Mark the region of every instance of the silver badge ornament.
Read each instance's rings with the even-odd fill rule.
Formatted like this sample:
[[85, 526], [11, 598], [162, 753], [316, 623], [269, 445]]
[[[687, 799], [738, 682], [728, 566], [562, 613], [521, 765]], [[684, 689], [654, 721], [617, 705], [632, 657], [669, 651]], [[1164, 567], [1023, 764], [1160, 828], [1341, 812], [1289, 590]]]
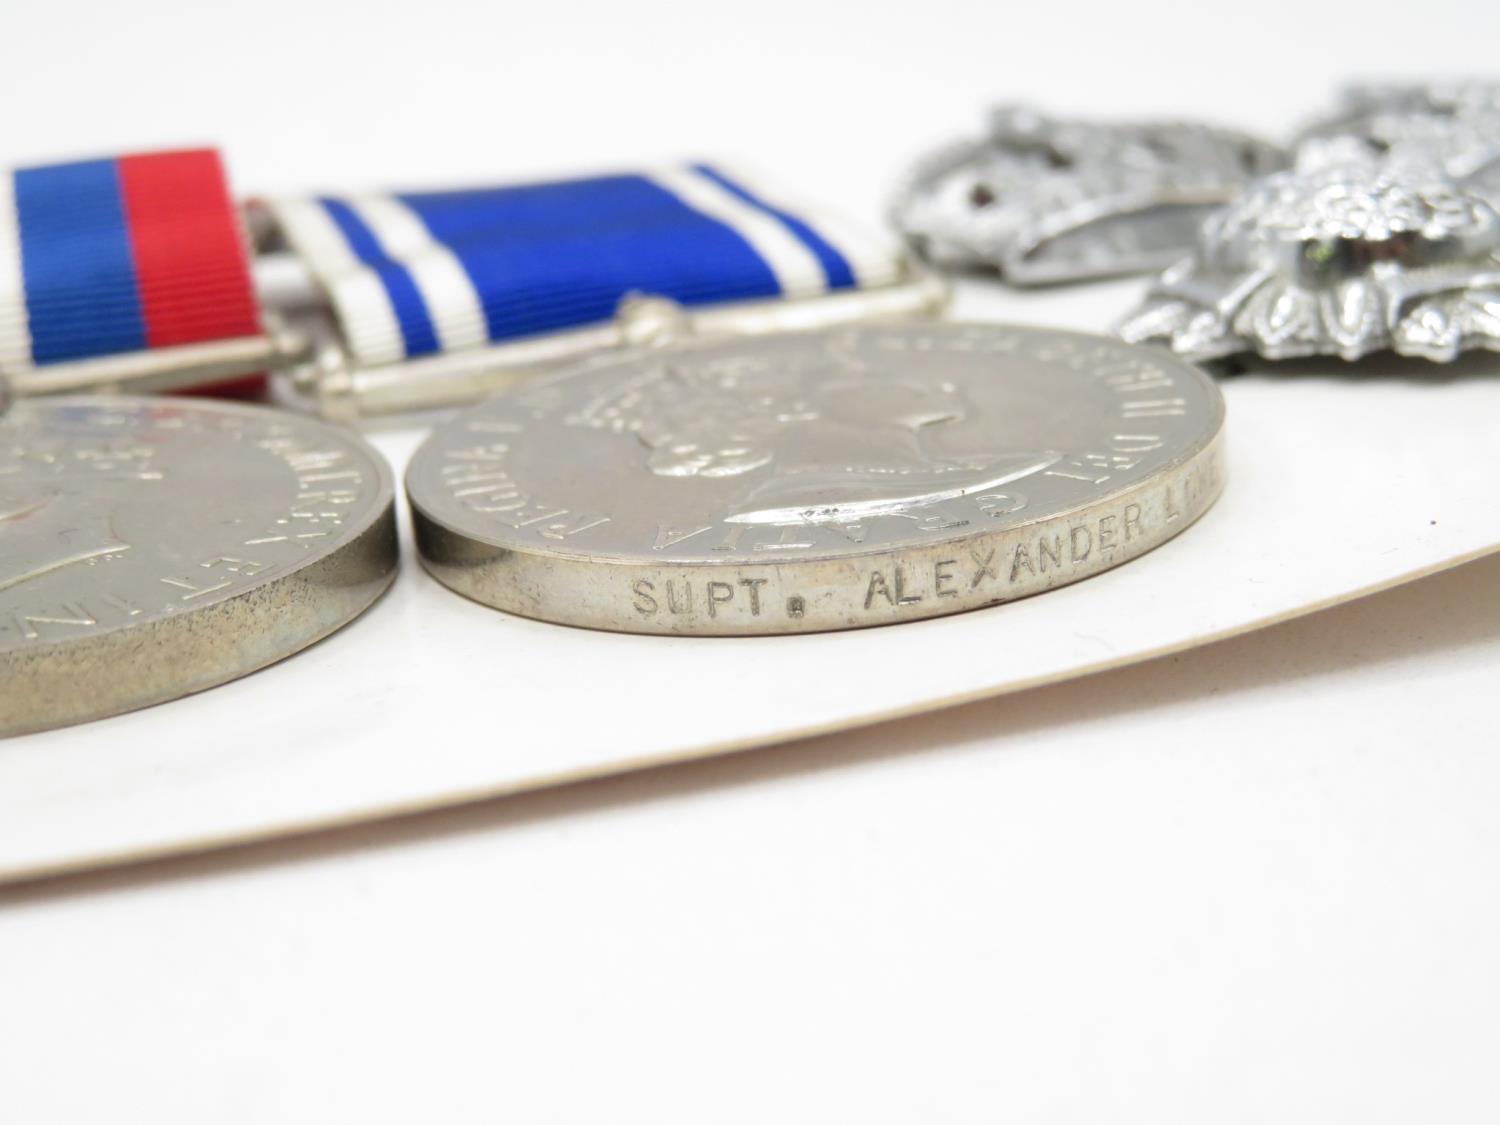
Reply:
[[1007, 282], [1023, 285], [1077, 281], [1162, 268], [1191, 247], [1200, 224], [1254, 178], [1286, 165], [1281, 149], [1243, 133], [1200, 124], [1168, 122], [1108, 123], [1052, 119], [1023, 108], [1003, 107], [992, 112], [986, 137], [936, 152], [918, 165], [894, 202], [892, 220], [918, 252], [941, 267], [997, 269]]
[[1500, 190], [1500, 82], [1471, 81], [1423, 84], [1359, 84], [1346, 87], [1337, 106], [1308, 125], [1297, 137], [1298, 160], [1317, 159], [1320, 146], [1354, 138], [1376, 155], [1387, 153], [1410, 159], [1428, 159], [1440, 163], [1447, 174], [1490, 197]]
[[1445, 362], [1474, 347], [1500, 350], [1500, 214], [1482, 194], [1450, 176], [1439, 163], [1409, 151], [1377, 155], [1349, 139], [1302, 154], [1297, 170], [1270, 175], [1206, 224], [1193, 255], [1171, 267], [1153, 284], [1143, 305], [1118, 328], [1127, 341], [1165, 344], [1181, 356], [1202, 361], [1250, 351], [1271, 359], [1333, 354], [1350, 361], [1383, 349]]

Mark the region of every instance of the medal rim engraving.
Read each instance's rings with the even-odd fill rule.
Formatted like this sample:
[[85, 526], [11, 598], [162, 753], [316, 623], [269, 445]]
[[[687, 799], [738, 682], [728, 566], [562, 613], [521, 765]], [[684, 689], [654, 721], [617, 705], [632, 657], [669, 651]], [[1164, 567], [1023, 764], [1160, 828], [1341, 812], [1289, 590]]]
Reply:
[[[303, 650], [348, 624], [372, 605], [393, 583], [399, 564], [394, 476], [384, 457], [357, 434], [313, 419], [266, 407], [214, 400], [91, 395], [30, 400], [15, 409], [29, 412], [167, 410], [210, 416], [213, 421], [242, 417], [262, 426], [294, 426], [357, 456], [372, 475], [372, 487], [355, 516], [330, 545], [309, 552], [305, 559], [268, 566], [265, 578], [252, 575], [230, 592], [169, 613], [152, 607], [141, 621], [125, 618], [80, 636], [40, 640], [0, 649], [0, 678], [7, 686], [0, 703], [0, 738], [96, 720], [165, 702], [238, 679]], [[202, 470], [211, 470], [211, 459], [205, 456]]]
[[[911, 621], [995, 605], [1088, 577], [1146, 553], [1194, 523], [1212, 504], [1223, 487], [1224, 403], [1215, 383], [1192, 364], [1099, 335], [1014, 325], [938, 322], [912, 331], [982, 330], [1135, 352], [1198, 383], [1209, 409], [1196, 434], [1142, 480], [996, 528], [958, 533], [926, 541], [883, 544], [814, 557], [695, 559], [654, 558], [622, 550], [583, 550], [561, 541], [543, 546], [507, 539], [482, 526], [469, 526], [440, 510], [441, 496], [428, 472], [450, 442], [474, 438], [469, 424], [485, 417], [486, 405], [472, 408], [434, 432], [412, 458], [405, 480], [420, 559], [425, 569], [444, 585], [473, 601], [517, 615], [559, 624], [628, 633], [717, 636], [810, 633]], [[1029, 577], [1009, 575], [1006, 590], [978, 589], [983, 572], [971, 573], [993, 546], [992, 568], [1004, 554], [1007, 570], [1016, 546], [1042, 534], [1075, 535], [1092, 520], [1117, 521], [1132, 509], [1138, 524], [1145, 504], [1156, 504], [1178, 488], [1177, 510], [1162, 514], [1148, 533], [1135, 526], [1130, 545], [1115, 543], [1107, 560], [1100, 551], [1088, 565], [1068, 569], [1056, 563]], [[701, 587], [697, 612], [630, 615], [628, 595], [621, 609], [619, 593], [646, 589], [647, 601], [666, 599], [666, 582], [696, 581]], [[707, 587], [732, 585], [756, 607], [753, 615], [718, 613], [700, 600], [724, 593]], [[597, 364], [526, 384], [532, 389], [599, 372]], [[917, 596], [910, 583], [915, 567], [931, 579], [929, 595]], [[646, 358], [639, 353], [603, 365], [612, 368]], [[899, 331], [899, 326], [880, 324], [857, 332]], [[689, 346], [722, 347], [732, 342], [701, 340]], [[965, 562], [962, 591], [955, 585], [960, 562]], [[1191, 498], [1180, 490], [1192, 482]]]

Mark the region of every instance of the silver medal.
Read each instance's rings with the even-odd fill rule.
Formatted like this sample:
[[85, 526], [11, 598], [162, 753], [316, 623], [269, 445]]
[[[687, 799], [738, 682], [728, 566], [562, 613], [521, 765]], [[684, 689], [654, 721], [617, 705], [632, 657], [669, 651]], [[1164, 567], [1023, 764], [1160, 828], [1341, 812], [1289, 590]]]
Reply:
[[1350, 361], [1383, 349], [1444, 362], [1471, 348], [1500, 348], [1500, 216], [1486, 196], [1450, 176], [1439, 162], [1413, 149], [1377, 155], [1357, 143], [1337, 143], [1305, 153], [1296, 170], [1270, 175], [1206, 224], [1193, 255], [1169, 269], [1149, 290], [1145, 303], [1118, 328], [1127, 341], [1162, 343], [1184, 357], [1203, 360], [1250, 351], [1271, 359], [1334, 354]]
[[463, 414], [428, 438], [410, 465], [407, 482], [423, 564], [443, 583], [477, 601], [525, 616], [603, 629], [666, 634], [763, 634], [809, 632], [907, 621], [1000, 603], [1087, 577], [1142, 554], [1190, 525], [1219, 493], [1223, 404], [1217, 388], [1197, 369], [1163, 354], [1099, 337], [1032, 328], [935, 323], [855, 327], [748, 339], [687, 341], [512, 388]]
[[1167, 122], [1105, 123], [1053, 120], [1028, 110], [1006, 107], [993, 112], [987, 137], [935, 153], [917, 166], [893, 206], [893, 220], [919, 252], [942, 267], [993, 267], [1010, 283], [1023, 285], [1081, 280], [1161, 268], [1188, 250], [1203, 219], [1236, 195], [1251, 179], [1285, 165], [1282, 150], [1248, 135], [1200, 124]]
[[397, 562], [391, 474], [382, 459], [357, 437], [317, 421], [267, 409], [200, 400], [111, 397], [19, 399], [0, 420], [0, 732], [11, 734], [78, 722], [153, 704], [225, 682], [283, 658], [337, 629], [364, 610], [391, 583]]

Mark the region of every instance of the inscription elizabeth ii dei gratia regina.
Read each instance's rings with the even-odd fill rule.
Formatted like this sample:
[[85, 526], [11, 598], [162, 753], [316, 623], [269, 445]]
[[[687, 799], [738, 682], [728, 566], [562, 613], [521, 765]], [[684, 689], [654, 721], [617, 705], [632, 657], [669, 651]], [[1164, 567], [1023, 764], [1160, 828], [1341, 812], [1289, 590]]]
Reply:
[[1162, 353], [1090, 335], [990, 325], [930, 324], [869, 326], [736, 340], [698, 340], [640, 352], [516, 388], [468, 411], [434, 434], [414, 457], [407, 480], [423, 562], [438, 579], [471, 598], [511, 612], [570, 624], [635, 632], [721, 634], [806, 632], [904, 621], [998, 603], [1088, 576], [1134, 557], [1172, 536], [1207, 509], [1219, 491], [1223, 404], [1217, 390], [1197, 368]]

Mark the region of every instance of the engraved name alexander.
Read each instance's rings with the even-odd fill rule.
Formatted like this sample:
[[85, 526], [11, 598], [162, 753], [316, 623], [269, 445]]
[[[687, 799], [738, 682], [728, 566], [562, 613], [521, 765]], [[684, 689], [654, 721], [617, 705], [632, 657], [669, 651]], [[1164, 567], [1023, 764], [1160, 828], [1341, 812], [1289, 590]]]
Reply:
[[[1144, 534], [1142, 504], [1126, 503], [1118, 513], [1106, 514], [1063, 530], [1040, 532], [1004, 550], [995, 546], [955, 546], [952, 556], [923, 562], [893, 562], [863, 567], [852, 591], [865, 611], [887, 611], [938, 599], [968, 597], [979, 603], [1024, 580], [1050, 574], [1064, 575], [1107, 558], [1120, 547], [1132, 544]], [[705, 578], [688, 573], [666, 579], [635, 578], [630, 584], [632, 610], [643, 617], [705, 615], [711, 619], [736, 614], [753, 617], [776, 612], [777, 604], [764, 592], [773, 577], [749, 577], [735, 571], [732, 576]], [[806, 595], [785, 596], [782, 608], [788, 616], [799, 617], [805, 611]]]
[[[1193, 468], [1177, 482], [1155, 489], [1140, 500], [1126, 501], [1113, 510], [1064, 526], [1046, 525], [1006, 545], [956, 545], [948, 557], [918, 561], [889, 561], [862, 567], [838, 604], [854, 605], [875, 617], [889, 618], [891, 611], [944, 599], [960, 599], [976, 606], [1003, 599], [1018, 588], [1023, 593], [1109, 565], [1117, 552], [1132, 552], [1159, 541], [1161, 526], [1198, 515], [1216, 493], [1220, 484], [1217, 463], [1213, 459]], [[805, 614], [809, 595], [782, 591], [783, 581], [774, 571], [761, 575], [746, 567], [705, 577], [687, 571], [673, 577], [629, 579], [630, 609], [642, 618], [752, 618], [779, 614], [796, 620]]]

